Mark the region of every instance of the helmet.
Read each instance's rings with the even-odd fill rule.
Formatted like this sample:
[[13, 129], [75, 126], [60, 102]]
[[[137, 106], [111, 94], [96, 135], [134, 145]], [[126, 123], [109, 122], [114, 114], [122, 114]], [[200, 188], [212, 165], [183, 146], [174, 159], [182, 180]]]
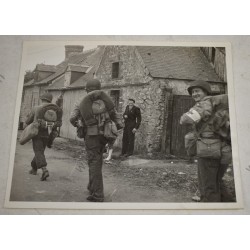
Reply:
[[195, 88], [201, 88], [203, 90], [209, 95], [212, 93], [210, 85], [208, 82], [200, 80], [195, 80], [197, 81], [193, 81], [190, 85], [187, 90], [188, 90], [189, 94], [192, 95], [192, 89]]
[[52, 102], [53, 97], [51, 93], [47, 93], [43, 94], [40, 98], [41, 100], [45, 100], [49, 102]]
[[96, 79], [91, 79], [93, 80], [89, 80], [86, 85], [86, 90], [99, 90], [101, 89], [101, 85], [100, 81]]

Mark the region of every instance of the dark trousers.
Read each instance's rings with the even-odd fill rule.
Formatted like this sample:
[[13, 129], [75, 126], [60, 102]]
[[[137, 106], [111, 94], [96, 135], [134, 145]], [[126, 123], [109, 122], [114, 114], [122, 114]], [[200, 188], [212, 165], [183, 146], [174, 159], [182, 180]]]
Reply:
[[43, 137], [37, 136], [32, 139], [33, 148], [33, 152], [34, 150], [35, 155], [31, 163], [32, 168], [35, 170], [40, 169], [38, 168], [46, 167], [47, 165], [47, 164], [44, 152], [45, 152], [46, 146], [48, 141], [48, 137]]
[[223, 182], [223, 177], [226, 172], [228, 165], [226, 164], [222, 164], [220, 165], [219, 174], [219, 180], [221, 195], [221, 201], [224, 202], [235, 202], [236, 200], [235, 193], [235, 189], [231, 190], [226, 186], [224, 180]]
[[127, 154], [132, 155], [134, 151], [134, 145], [135, 137], [135, 133], [132, 132], [132, 131], [134, 127], [127, 127], [125, 126], [123, 134], [122, 145], [122, 154]]
[[220, 176], [220, 160], [207, 158], [199, 158], [198, 161], [198, 178], [199, 186], [201, 197], [201, 202], [221, 202], [221, 190], [220, 183], [222, 178]]
[[92, 195], [98, 198], [104, 198], [103, 176], [102, 175], [103, 154], [107, 141], [103, 135], [87, 135], [85, 138], [85, 142], [87, 154], [89, 170], [89, 178], [88, 189], [91, 195]]
[[198, 161], [198, 178], [199, 188], [201, 196], [201, 202], [234, 202], [235, 198], [228, 192], [227, 188], [223, 182], [223, 177], [227, 169], [228, 165], [224, 164], [220, 164], [220, 160], [217, 160], [205, 158], [199, 158]]

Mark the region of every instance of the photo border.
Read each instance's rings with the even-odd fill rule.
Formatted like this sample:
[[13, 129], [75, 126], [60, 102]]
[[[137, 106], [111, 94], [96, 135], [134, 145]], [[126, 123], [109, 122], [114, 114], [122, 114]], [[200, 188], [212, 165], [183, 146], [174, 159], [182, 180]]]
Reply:
[[[16, 100], [15, 109], [14, 121], [12, 130], [11, 147], [9, 159], [9, 166], [8, 177], [4, 207], [7, 208], [39, 208], [62, 209], [129, 209], [138, 210], [145, 209], [151, 210], [186, 209], [243, 209], [243, 205], [242, 188], [240, 170], [238, 136], [236, 120], [235, 99], [235, 87], [233, 83], [233, 75], [232, 58], [231, 43], [227, 42], [215, 42], [211, 41], [201, 42], [166, 42], [144, 41], [138, 41], [116, 40], [112, 41], [106, 40], [82, 40], [76, 38], [76, 40], [67, 40], [63, 41], [59, 40], [33, 41], [24, 41], [23, 46], [21, 63]], [[146, 203], [142, 202], [130, 203], [123, 202], [117, 203], [109, 202], [99, 203], [77, 202], [38, 202], [26, 201], [24, 202], [10, 201], [10, 194], [13, 175], [15, 154], [16, 150], [16, 142], [18, 130], [18, 123], [23, 89], [25, 69], [25, 64], [27, 57], [28, 46], [36, 44], [48, 44], [65, 45], [65, 43], [75, 44], [76, 45], [80, 43], [95, 45], [140, 46], [171, 46], [175, 47], [179, 46], [192, 47], [226, 47], [226, 56], [227, 82], [229, 101], [230, 122], [233, 158], [233, 163], [235, 187], [237, 201], [228, 203], [196, 203], [192, 202], [188, 203]]]

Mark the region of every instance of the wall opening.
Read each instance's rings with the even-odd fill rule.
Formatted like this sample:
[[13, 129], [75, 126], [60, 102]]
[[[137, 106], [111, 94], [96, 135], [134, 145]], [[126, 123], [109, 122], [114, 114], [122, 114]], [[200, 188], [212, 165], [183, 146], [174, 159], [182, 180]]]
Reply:
[[214, 47], [212, 48], [212, 52], [211, 61], [213, 65], [215, 62], [215, 53], [216, 51]]
[[116, 110], [118, 111], [119, 107], [120, 90], [112, 90], [110, 91], [110, 95], [111, 97], [113, 102], [114, 102]]
[[118, 78], [119, 76], [120, 65], [119, 62], [114, 62], [116, 63], [112, 63], [112, 79]]

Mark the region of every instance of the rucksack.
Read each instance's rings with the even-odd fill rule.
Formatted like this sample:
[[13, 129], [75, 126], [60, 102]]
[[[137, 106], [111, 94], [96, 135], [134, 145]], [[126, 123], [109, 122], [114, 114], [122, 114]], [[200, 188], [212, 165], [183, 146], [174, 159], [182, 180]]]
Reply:
[[53, 104], [49, 103], [51, 104], [46, 104], [41, 106], [37, 111], [37, 119], [42, 119], [46, 121], [47, 122], [55, 122], [62, 118], [62, 110], [57, 105]]

